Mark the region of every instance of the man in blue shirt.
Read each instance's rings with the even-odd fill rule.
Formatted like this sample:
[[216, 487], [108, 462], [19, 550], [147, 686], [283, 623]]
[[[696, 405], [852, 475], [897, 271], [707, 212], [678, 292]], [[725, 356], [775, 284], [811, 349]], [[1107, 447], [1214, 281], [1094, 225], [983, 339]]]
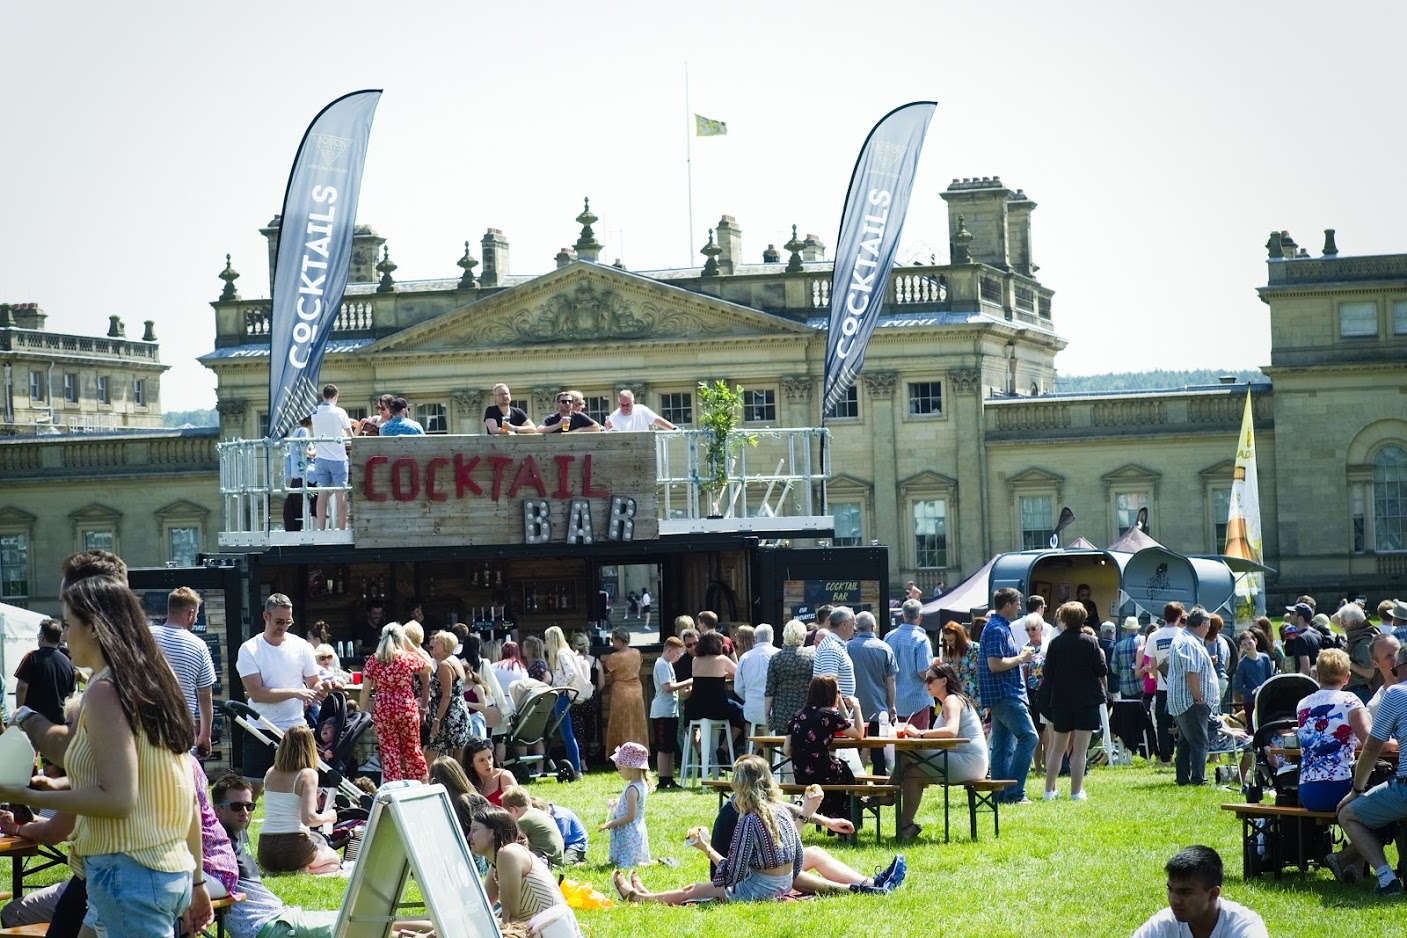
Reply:
[[384, 436], [409, 435], [424, 435], [425, 431], [419, 423], [407, 416], [408, 403], [404, 397], [398, 397], [391, 400], [390, 407], [391, 417], [380, 424], [379, 435]]
[[1208, 731], [1209, 719], [1218, 712], [1217, 683], [1214, 666], [1204, 644], [1210, 625], [1210, 616], [1199, 604], [1188, 611], [1183, 627], [1175, 637], [1168, 654], [1167, 695], [1167, 712], [1175, 720], [1178, 731], [1175, 765], [1176, 783], [1180, 786], [1206, 784], [1205, 773], [1209, 740]]
[[1038, 739], [1030, 713], [1021, 667], [1032, 660], [1034, 648], [1028, 645], [1018, 649], [1010, 631], [1011, 618], [1021, 615], [1021, 593], [1010, 587], [997, 590], [993, 596], [991, 613], [980, 637], [978, 671], [980, 697], [991, 713], [991, 729], [989, 741], [991, 773], [993, 779], [1012, 779], [1015, 783], [999, 795], [998, 800], [1004, 803], [1030, 803], [1025, 794], [1025, 785]]
[[[866, 736], [881, 736], [880, 714], [884, 713], [889, 726], [895, 725], [897, 663], [891, 647], [876, 636], [876, 619], [869, 611], [862, 611], [856, 615], [857, 631], [847, 644], [847, 651], [852, 661], [856, 686], [856, 694], [867, 721]], [[870, 749], [875, 774], [888, 775], [889, 769], [883, 748]]]
[[924, 679], [933, 659], [932, 645], [927, 633], [919, 624], [922, 617], [922, 605], [918, 600], [905, 600], [901, 608], [903, 622], [886, 636], [885, 641], [893, 651], [897, 668], [895, 702], [897, 721], [922, 729], [929, 729], [929, 718], [932, 699], [925, 688]]

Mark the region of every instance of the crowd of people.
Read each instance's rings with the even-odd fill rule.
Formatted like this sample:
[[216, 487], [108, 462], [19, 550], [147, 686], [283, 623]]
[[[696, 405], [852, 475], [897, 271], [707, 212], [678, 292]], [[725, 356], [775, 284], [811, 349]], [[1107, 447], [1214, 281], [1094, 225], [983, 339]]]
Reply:
[[[226, 774], [210, 786], [196, 758], [210, 751], [214, 670], [206, 644], [192, 634], [201, 598], [188, 588], [171, 591], [164, 623], [150, 626], [116, 555], [93, 550], [70, 557], [64, 568], [64, 620], [41, 625], [40, 646], [17, 667], [17, 724], [42, 754], [47, 772], [27, 788], [0, 788], [0, 802], [31, 805], [43, 814], [27, 824], [0, 810], [0, 830], [48, 843], [70, 841], [75, 877], [14, 904], [4, 921], [53, 921], [58, 935], [122, 917], [125, 934], [169, 934], [177, 919], [198, 930], [210, 921], [212, 898], [245, 892], [227, 924], [235, 938], [255, 938], [275, 920], [299, 936], [329, 934], [332, 915], [287, 907], [262, 884], [260, 872], [344, 876], [349, 869], [326, 836], [340, 816], [319, 786], [318, 764], [338, 747], [319, 711], [338, 693], [370, 713], [384, 782], [438, 782], [449, 792], [465, 841], [506, 926], [549, 918], [576, 928], [551, 869], [587, 860], [588, 829], [570, 809], [534, 798], [504, 764], [515, 741], [499, 732], [532, 690], [556, 688], [560, 779], [575, 780], [587, 768], [569, 710], [594, 702], [604, 713], [605, 747], [622, 787], [599, 825], [614, 889], [624, 902], [768, 901], [792, 894], [889, 893], [907, 876], [903, 854], [869, 877], [798, 836], [806, 824], [852, 837], [846, 799], [834, 788], [882, 775], [900, 789], [899, 840], [921, 837], [917, 816], [927, 786], [988, 778], [1012, 781], [999, 800], [1024, 804], [1031, 767], [1044, 775], [1044, 800], [1061, 799], [1060, 778], [1069, 774], [1069, 800], [1084, 801], [1086, 752], [1112, 700], [1137, 700], [1158, 727], [1148, 759], [1173, 766], [1178, 785], [1204, 784], [1210, 740], [1221, 733], [1244, 739], [1221, 715], [1254, 711], [1255, 696], [1276, 673], [1303, 673], [1315, 686], [1297, 705], [1298, 800], [1309, 810], [1335, 811], [1349, 841], [1322, 861], [1343, 882], [1369, 876], [1379, 894], [1401, 893], [1402, 883], [1383, 855], [1384, 829], [1407, 819], [1407, 772], [1375, 778], [1376, 762], [1407, 736], [1407, 603], [1385, 602], [1374, 626], [1360, 603], [1346, 601], [1320, 624], [1311, 596], [1290, 605], [1275, 642], [1265, 619], [1228, 641], [1218, 616], [1169, 602], [1159, 622], [1091, 625], [1089, 604], [1075, 598], [1046, 615], [1044, 599], [999, 588], [985, 617], [942, 627], [936, 656], [916, 596], [900, 605], [897, 624], [881, 637], [872, 613], [824, 606], [813, 622], [787, 621], [777, 647], [770, 624], [724, 631], [713, 611], [678, 617], [651, 670], [653, 693], [647, 704], [642, 655], [622, 628], [600, 656], [556, 627], [518, 642], [482, 643], [461, 625], [426, 634], [418, 621], [385, 623], [354, 695], [345, 668], [318, 629], [296, 635], [292, 600], [276, 592], [263, 605], [261, 631], [241, 645], [235, 666], [252, 709], [279, 730], [276, 747], [245, 734], [238, 776]], [[694, 719], [726, 725], [737, 749], [759, 732], [780, 734], [792, 781], [808, 786], [799, 805], [785, 799], [767, 760], [744, 754], [731, 765], [731, 794], [711, 828], [691, 831], [689, 839], [711, 862], [710, 879], [681, 889], [651, 890], [639, 869], [651, 864], [651, 820], [662, 814], [654, 793], [678, 788], [676, 758]], [[1171, 923], [1231, 923], [1255, 935], [1256, 915], [1220, 897], [1221, 865], [1213, 850], [1193, 846], [1168, 862], [1169, 906], [1137, 934], [1175, 934]], [[870, 765], [834, 739], [891, 736], [958, 740], [941, 764], [872, 745]], [[247, 825], [261, 797], [265, 813], [256, 852], [251, 853]]]

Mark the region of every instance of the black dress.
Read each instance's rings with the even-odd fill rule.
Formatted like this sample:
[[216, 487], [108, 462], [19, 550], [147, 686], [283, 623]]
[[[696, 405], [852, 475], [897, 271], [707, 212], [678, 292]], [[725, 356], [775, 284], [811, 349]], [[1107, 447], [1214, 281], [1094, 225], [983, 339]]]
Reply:
[[[838, 733], [850, 728], [852, 724], [834, 708], [814, 706], [807, 704], [787, 726], [794, 777], [798, 784], [854, 784], [855, 780], [851, 768], [836, 757], [829, 747], [831, 739]], [[848, 817], [848, 797], [842, 793], [826, 793], [821, 805], [821, 813], [833, 817]]]
[[729, 696], [725, 677], [708, 677], [694, 676], [690, 695], [684, 704], [684, 716], [687, 721], [703, 719], [728, 722], [735, 727], [744, 729], [744, 724], [741, 705]]

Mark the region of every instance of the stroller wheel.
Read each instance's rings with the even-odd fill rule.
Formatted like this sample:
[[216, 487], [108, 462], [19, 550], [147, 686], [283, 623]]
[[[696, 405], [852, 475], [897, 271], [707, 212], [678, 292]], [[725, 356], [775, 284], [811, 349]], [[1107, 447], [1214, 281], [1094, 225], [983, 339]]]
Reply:
[[558, 766], [556, 777], [559, 783], [568, 783], [577, 781], [579, 778], [579, 774], [570, 763], [564, 762]]

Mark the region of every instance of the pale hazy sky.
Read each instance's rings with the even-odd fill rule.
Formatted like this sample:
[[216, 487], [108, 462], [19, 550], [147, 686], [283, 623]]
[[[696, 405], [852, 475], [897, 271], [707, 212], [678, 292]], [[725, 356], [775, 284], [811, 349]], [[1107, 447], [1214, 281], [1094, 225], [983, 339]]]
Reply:
[[1407, 3], [1237, 3], [949, 2], [673, 3], [268, 2], [67, 4], [6, 3], [0, 136], [0, 302], [39, 302], [56, 332], [103, 333], [110, 313], [124, 317], [131, 337], [153, 318], [169, 373], [162, 386], [167, 410], [214, 404], [214, 377], [193, 359], [213, 347], [213, 311], [225, 254], [232, 253], [243, 297], [267, 296], [267, 251], [257, 230], [278, 212], [294, 150], [313, 115], [338, 94], [381, 86], [358, 217], [387, 237], [399, 280], [457, 276], [463, 240], [477, 244], [487, 226], [506, 231], [514, 274], [550, 270], [558, 248], [575, 242], [582, 195], [590, 195], [605, 258], [639, 269], [702, 263], [687, 256], [684, 64], [689, 63], [691, 110], [728, 123], [728, 137], [693, 140], [694, 240], [726, 212], [738, 218], [748, 260], [797, 225], [833, 245], [848, 176], [865, 133], [891, 107], [915, 99], [936, 99], [900, 256], [947, 256], [943, 190], [954, 176], [997, 175], [1035, 200], [1033, 248], [1042, 281], [1056, 291], [1055, 326], [1071, 343], [1056, 363], [1064, 374], [1166, 367], [1252, 368], [1268, 363], [1268, 316], [1254, 289], [1265, 282], [1264, 244], [1270, 229], [1286, 228], [1315, 255], [1331, 226], [1345, 255], [1403, 252], [1401, 72]]

